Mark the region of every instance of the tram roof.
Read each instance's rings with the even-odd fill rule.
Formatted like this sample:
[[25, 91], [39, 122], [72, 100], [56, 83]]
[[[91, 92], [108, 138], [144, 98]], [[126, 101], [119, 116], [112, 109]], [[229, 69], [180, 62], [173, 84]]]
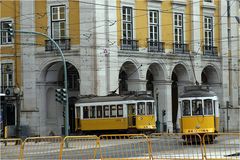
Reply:
[[180, 98], [195, 97], [213, 97], [217, 95], [214, 93], [215, 92], [204, 90], [191, 90], [184, 92], [181, 96], [180, 94]]
[[94, 96], [84, 97], [80, 97], [78, 101], [75, 103], [88, 103], [105, 102], [122, 101], [135, 100], [154, 100], [152, 96], [148, 95], [117, 95], [115, 96]]

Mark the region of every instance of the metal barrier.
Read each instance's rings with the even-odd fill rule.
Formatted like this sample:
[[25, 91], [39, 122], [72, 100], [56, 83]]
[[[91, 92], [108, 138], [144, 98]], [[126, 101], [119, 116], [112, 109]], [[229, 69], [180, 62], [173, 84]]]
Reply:
[[100, 138], [99, 144], [100, 148], [100, 158], [103, 159], [151, 159], [151, 148], [150, 143], [147, 136], [142, 134], [118, 134], [116, 135], [102, 135], [98, 138]]
[[203, 136], [204, 155], [205, 159], [240, 159], [240, 133], [208, 133]]
[[61, 136], [41, 137], [32, 137], [28, 138], [22, 143], [22, 139], [0, 139], [0, 146], [1, 150], [0, 159], [8, 160], [9, 159], [179, 159], [186, 159], [207, 160], [211, 159], [215, 160], [222, 159], [240, 159], [240, 133], [208, 133], [202, 136], [192, 133], [187, 134], [173, 133], [156, 133], [151, 135], [148, 137], [143, 134], [126, 134], [102, 135], [98, 137], [94, 135], [90, 136], [68, 136], [63, 139]]
[[[93, 159], [100, 158], [99, 151], [98, 141], [98, 137], [93, 135], [94, 136], [68, 136], [64, 138], [62, 146], [62, 152], [61, 150], [62, 157], [59, 158], [66, 159]], [[98, 152], [98, 156], [97, 154]]]
[[198, 159], [203, 159], [203, 149], [201, 141], [201, 137], [197, 134], [190, 134], [170, 133], [154, 133], [156, 134], [151, 134], [149, 138], [151, 138], [152, 156], [153, 159], [195, 159], [200, 160]]
[[62, 144], [62, 137], [60, 136], [53, 136], [49, 137], [34, 137], [26, 138], [22, 145], [20, 156], [20, 159], [59, 159], [60, 157], [61, 150]]
[[0, 157], [1, 160], [18, 159], [20, 155], [20, 151], [22, 142], [22, 140], [17, 138], [15, 139], [0, 139], [0, 148], [1, 152]]

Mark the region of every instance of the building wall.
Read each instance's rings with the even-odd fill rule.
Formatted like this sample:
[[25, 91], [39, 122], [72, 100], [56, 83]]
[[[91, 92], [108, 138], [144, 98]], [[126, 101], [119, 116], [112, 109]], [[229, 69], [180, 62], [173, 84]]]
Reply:
[[[20, 44], [18, 44], [19, 40], [19, 36], [18, 34], [14, 36], [13, 42], [16, 42], [12, 44], [2, 45], [1, 45], [0, 49], [1, 63], [6, 63], [10, 62], [13, 63], [14, 69], [14, 85], [16, 85], [20, 86], [22, 81], [21, 80], [21, 61], [19, 56], [20, 54]], [[4, 1], [4, 2], [0, 4], [1, 10], [0, 19], [1, 23], [3, 21], [12, 21], [13, 23], [13, 27], [17, 30], [19, 30], [19, 26], [20, 22], [19, 17], [19, 1]]]
[[[110, 92], [115, 90], [119, 93], [120, 72], [124, 70], [129, 76], [127, 80], [128, 90], [146, 90], [147, 76], [149, 70], [153, 75], [154, 93], [153, 97], [159, 96], [159, 112], [161, 123], [161, 132], [165, 126], [168, 131], [173, 132], [179, 127], [179, 123], [174, 117], [178, 108], [171, 107], [176, 103], [172, 101], [172, 91], [173, 73], [177, 75], [178, 94], [181, 94], [184, 85], [194, 84], [196, 80], [201, 84], [203, 72], [205, 74], [212, 89], [218, 96], [220, 101], [221, 107], [226, 107], [226, 101], [230, 101], [236, 107], [239, 95], [239, 59], [229, 58], [230, 57], [239, 57], [239, 46], [237, 37], [232, 39], [231, 47], [224, 47], [229, 45], [226, 38], [228, 35], [227, 29], [226, 2], [214, 0], [213, 4], [202, 1], [197, 2], [188, 0], [159, 1], [118, 0], [114, 1], [106, 0], [90, 1], [86, 0], [80, 1], [60, 1], [45, 0], [41, 1], [23, 1], [19, 2], [20, 11], [23, 15], [19, 18], [19, 26], [21, 30], [26, 30], [44, 33], [51, 36], [51, 6], [66, 5], [66, 36], [70, 39], [71, 49], [67, 50], [63, 50], [67, 63], [75, 68], [79, 77], [78, 81], [80, 86], [79, 90], [69, 91], [70, 97], [75, 97], [92, 94], [97, 95], [106, 95]], [[63, 71], [62, 60], [57, 51], [45, 51], [45, 38], [42, 36], [21, 35], [20, 41], [26, 43], [32, 42], [39, 45], [26, 46], [20, 45], [21, 52], [22, 72], [17, 70], [17, 73], [22, 73], [22, 86], [24, 94], [22, 105], [22, 125], [30, 125], [32, 134], [48, 135], [52, 131], [57, 135], [61, 134], [61, 127], [63, 123], [62, 113], [63, 109], [61, 104], [57, 103], [54, 98], [54, 89], [62, 87], [63, 77]], [[133, 25], [133, 39], [138, 41], [139, 50], [121, 50], [121, 39], [123, 39], [122, 10], [122, 6], [127, 6], [132, 7]], [[148, 52], [149, 24], [149, 15], [148, 10], [159, 10], [159, 41], [164, 42], [164, 52]], [[189, 52], [185, 52], [180, 54], [175, 52], [173, 44], [175, 39], [174, 34], [174, 13], [183, 13], [183, 35], [184, 43], [188, 45]], [[204, 16], [213, 16], [213, 44], [217, 49], [217, 55], [213, 56], [209, 55], [205, 55], [203, 46], [204, 42]], [[227, 124], [226, 117], [226, 111], [222, 109], [220, 116], [220, 125], [221, 131], [225, 129]], [[232, 20], [231, 23], [231, 35], [235, 37], [239, 33], [237, 24]], [[239, 8], [235, 0], [231, 8], [231, 15], [235, 15]], [[237, 123], [229, 125], [230, 130], [236, 130]], [[237, 112], [230, 112], [233, 119], [238, 117]], [[166, 110], [166, 117], [161, 114], [163, 110]], [[191, 56], [192, 62], [190, 60], [189, 55]]]

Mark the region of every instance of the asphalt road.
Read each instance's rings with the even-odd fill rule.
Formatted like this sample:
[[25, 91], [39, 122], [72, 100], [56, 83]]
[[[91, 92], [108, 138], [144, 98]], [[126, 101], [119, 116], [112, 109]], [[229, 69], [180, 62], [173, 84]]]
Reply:
[[[65, 159], [89, 159], [112, 158], [131, 158], [136, 159], [145, 158], [149, 158], [149, 151], [154, 158], [162, 159], [166, 158], [175, 159], [202, 159], [204, 148], [199, 143], [195, 143], [187, 142], [178, 137], [168, 137], [163, 138], [155, 137], [150, 139], [151, 145], [151, 152], [149, 147], [149, 143], [146, 139], [142, 138], [114, 139], [101, 139], [98, 145], [95, 140], [86, 140], [68, 141], [68, 147], [64, 146], [62, 158]], [[239, 147], [240, 149], [240, 144], [239, 137], [229, 137], [226, 139], [216, 138], [213, 144], [206, 144], [206, 156], [209, 158], [222, 158], [229, 159], [233, 158], [237, 159], [240, 158]], [[26, 144], [24, 148], [24, 159], [59, 159], [60, 145], [58, 142], [39, 142], [35, 143], [31, 142]], [[0, 159], [16, 159], [19, 157], [20, 149], [20, 145], [15, 145], [14, 143], [10, 143], [6, 145], [4, 143], [0, 143], [1, 151]]]

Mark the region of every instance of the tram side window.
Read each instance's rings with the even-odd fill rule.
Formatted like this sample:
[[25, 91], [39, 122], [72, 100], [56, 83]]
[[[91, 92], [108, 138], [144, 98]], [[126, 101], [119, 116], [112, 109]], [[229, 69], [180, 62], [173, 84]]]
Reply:
[[90, 106], [90, 118], [95, 118], [96, 117], [95, 114], [95, 106]]
[[76, 118], [80, 118], [80, 107], [76, 107]]
[[182, 113], [183, 111], [182, 115], [185, 116], [190, 116], [191, 114], [190, 105], [190, 101], [188, 100], [183, 100], [182, 103]]
[[102, 106], [97, 106], [97, 118], [102, 118]]
[[123, 105], [117, 105], [117, 117], [123, 117]]
[[117, 113], [117, 110], [116, 105], [111, 105], [110, 108], [110, 117], [116, 117]]
[[148, 102], [146, 103], [147, 105], [147, 115], [150, 115], [154, 114], [154, 110], [153, 107], [152, 102]]
[[143, 102], [139, 102], [138, 105], [137, 109], [138, 115], [145, 115], [145, 103]]
[[213, 114], [212, 101], [211, 99], [208, 99], [204, 100], [204, 114], [207, 115], [212, 115]]
[[202, 111], [203, 113], [202, 108], [202, 100], [192, 100], [192, 115], [202, 115], [203, 114]]
[[109, 106], [108, 105], [104, 105], [103, 107], [104, 111], [104, 117], [109, 117]]
[[84, 119], [89, 118], [89, 111], [88, 106], [84, 106], [83, 109], [83, 117]]

